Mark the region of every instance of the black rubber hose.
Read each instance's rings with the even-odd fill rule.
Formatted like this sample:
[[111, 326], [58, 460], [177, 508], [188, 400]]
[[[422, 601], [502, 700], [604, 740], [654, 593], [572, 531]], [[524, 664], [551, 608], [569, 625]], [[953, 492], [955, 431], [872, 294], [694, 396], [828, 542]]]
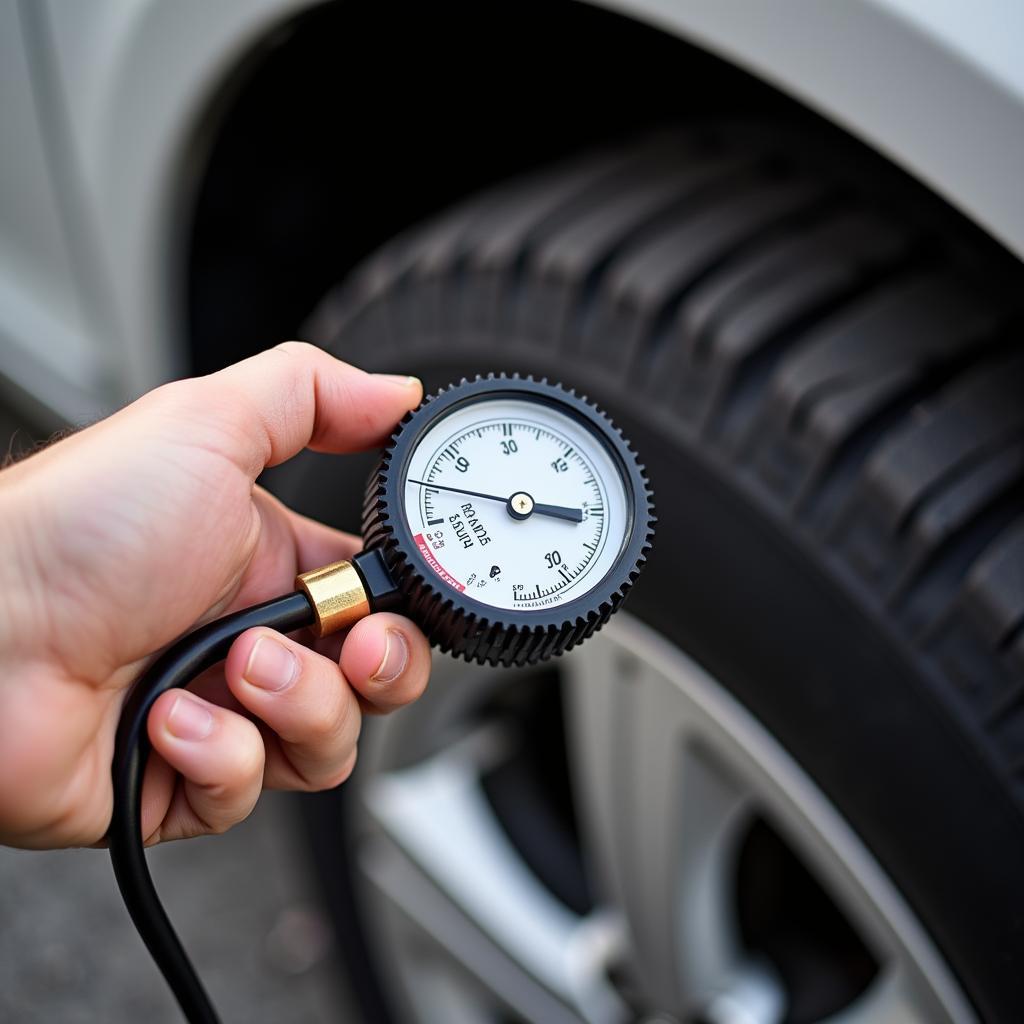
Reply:
[[296, 592], [221, 618], [180, 639], [165, 651], [136, 683], [125, 702], [116, 737], [113, 765], [113, 810], [108, 839], [114, 871], [122, 895], [133, 922], [191, 1024], [217, 1024], [218, 1017], [159, 900], [146, 864], [141, 831], [141, 803], [143, 778], [150, 747], [147, 730], [148, 714], [155, 700], [169, 689], [185, 686], [200, 673], [225, 658], [233, 641], [246, 629], [263, 625], [285, 633], [314, 623], [314, 611], [304, 593]]

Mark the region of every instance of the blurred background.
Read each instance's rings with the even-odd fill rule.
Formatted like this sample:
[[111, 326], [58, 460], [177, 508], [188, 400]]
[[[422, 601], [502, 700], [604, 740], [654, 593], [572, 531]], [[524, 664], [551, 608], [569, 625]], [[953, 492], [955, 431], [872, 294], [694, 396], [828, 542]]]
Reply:
[[[148, 855], [155, 884], [185, 946], [203, 966], [203, 980], [225, 1020], [322, 1022], [358, 1019], [333, 961], [335, 954], [330, 925], [311, 877], [311, 865], [296, 832], [296, 821], [282, 794], [268, 794], [246, 822], [212, 847], [206, 840], [161, 846]], [[0, 970], [3, 985], [0, 1016], [9, 1021], [180, 1021], [180, 1011], [132, 926], [118, 894], [106, 850], [36, 852], [0, 849]]]
[[[1011, 2], [640, 0], [404, 4], [287, 0], [0, 0], [0, 450], [17, 459], [64, 428], [87, 425], [168, 379], [207, 372], [296, 336], [370, 369], [419, 374], [431, 390], [468, 374], [504, 370], [545, 375], [581, 389], [613, 414], [647, 463], [659, 505], [659, 540], [648, 570], [609, 630], [554, 666], [492, 673], [437, 658], [430, 694], [414, 708], [368, 727], [356, 776], [338, 792], [296, 801], [275, 794], [230, 835], [152, 850], [157, 887], [226, 1020], [448, 1024], [652, 1021], [742, 1023], [1015, 1020], [1024, 1004], [1024, 821], [1024, 367], [1020, 345], [1024, 241], [1024, 8]], [[0, 852], [0, 1018], [21, 1021], [177, 1020], [176, 1009], [122, 910], [104, 851]], [[354, 530], [369, 459], [302, 456], [263, 481], [301, 511]]]

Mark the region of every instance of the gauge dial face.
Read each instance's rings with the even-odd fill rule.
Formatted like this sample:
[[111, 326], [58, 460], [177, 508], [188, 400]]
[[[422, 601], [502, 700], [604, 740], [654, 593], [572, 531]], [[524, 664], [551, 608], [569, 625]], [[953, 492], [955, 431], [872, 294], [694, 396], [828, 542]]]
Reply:
[[581, 597], [600, 582], [615, 563], [628, 537], [630, 500], [623, 477], [606, 445], [587, 424], [551, 402], [495, 397], [459, 406], [428, 428], [411, 454], [404, 486], [404, 512], [415, 544], [426, 564], [450, 586], [484, 604], [519, 611], [553, 608]]

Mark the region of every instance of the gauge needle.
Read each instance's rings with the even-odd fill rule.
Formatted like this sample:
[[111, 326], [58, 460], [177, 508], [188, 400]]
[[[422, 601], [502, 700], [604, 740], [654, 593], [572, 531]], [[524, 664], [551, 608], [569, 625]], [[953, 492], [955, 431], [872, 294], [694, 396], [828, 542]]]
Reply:
[[[526, 518], [533, 513], [580, 523], [584, 520], [582, 509], [533, 502], [529, 511], [525, 516], [519, 515], [514, 518]], [[409, 479], [408, 482], [416, 485], [502, 502], [511, 510], [512, 499], [526, 492], [518, 491], [507, 497], [479, 492], [471, 490], [435, 484], [417, 480]]]
[[579, 523], [583, 521], [583, 513], [581, 509], [562, 506], [539, 503], [534, 503], [533, 512], [540, 515], [546, 515], [550, 517], [564, 519], [570, 521]]

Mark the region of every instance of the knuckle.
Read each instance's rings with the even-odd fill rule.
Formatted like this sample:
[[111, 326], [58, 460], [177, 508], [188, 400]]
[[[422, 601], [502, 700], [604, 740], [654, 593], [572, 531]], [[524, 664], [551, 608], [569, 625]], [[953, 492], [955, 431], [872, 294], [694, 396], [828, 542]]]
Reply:
[[308, 743], [316, 747], [327, 748], [335, 745], [339, 740], [353, 732], [358, 735], [360, 721], [354, 719], [357, 715], [357, 708], [354, 700], [318, 701], [306, 722], [305, 738]]
[[203, 388], [203, 384], [201, 378], [185, 378], [163, 384], [143, 396], [141, 400], [163, 411], [172, 413], [193, 407], [200, 399]]
[[263, 775], [265, 755], [262, 746], [262, 739], [258, 743], [250, 744], [245, 752], [239, 754], [239, 772], [240, 780], [245, 780], [242, 784], [248, 787], [260, 781]]
[[296, 340], [290, 340], [280, 343], [274, 346], [274, 350], [293, 357], [305, 359], [313, 358], [321, 351], [316, 346], [308, 342]]
[[218, 787], [223, 800], [230, 800], [250, 791], [254, 784], [262, 779], [265, 757], [262, 738], [254, 725], [247, 723], [251, 728], [246, 730], [248, 734], [244, 741], [240, 740], [231, 746], [231, 782]]
[[358, 748], [355, 745], [338, 766], [324, 775], [315, 787], [315, 791], [321, 791], [336, 788], [349, 779], [355, 768], [358, 756]]
[[345, 715], [343, 711], [330, 710], [323, 707], [317, 707], [309, 714], [304, 729], [306, 741], [316, 746], [321, 746], [331, 743], [343, 728]]
[[220, 792], [208, 794], [214, 809], [203, 816], [203, 823], [212, 834], [222, 834], [246, 819], [255, 806], [256, 796], [251, 795], [232, 786], [223, 788]]
[[217, 835], [223, 835], [235, 825], [240, 823], [246, 815], [234, 816], [218, 815], [213, 822], [207, 822], [208, 834]]

